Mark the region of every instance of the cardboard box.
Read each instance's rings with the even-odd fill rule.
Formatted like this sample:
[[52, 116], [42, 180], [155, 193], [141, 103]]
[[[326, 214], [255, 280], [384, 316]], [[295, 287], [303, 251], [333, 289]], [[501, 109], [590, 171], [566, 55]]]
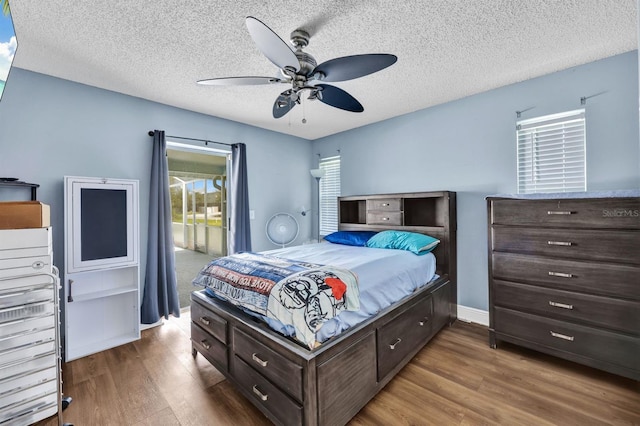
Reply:
[[0, 202], [0, 229], [13, 229], [36, 228], [50, 227], [50, 206], [37, 201], [23, 201], [21, 202]]

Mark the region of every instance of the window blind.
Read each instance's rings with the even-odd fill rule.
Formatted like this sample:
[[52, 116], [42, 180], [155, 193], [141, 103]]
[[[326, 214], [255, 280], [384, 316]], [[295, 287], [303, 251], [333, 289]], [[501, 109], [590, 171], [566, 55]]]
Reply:
[[585, 111], [584, 109], [535, 118], [517, 122], [518, 193], [534, 193], [586, 191], [586, 150]]
[[337, 199], [341, 192], [340, 175], [340, 156], [321, 159], [319, 163], [319, 168], [324, 171], [324, 176], [320, 179], [319, 196], [320, 209], [319, 222], [320, 220], [319, 231], [322, 237], [338, 230], [338, 209]]

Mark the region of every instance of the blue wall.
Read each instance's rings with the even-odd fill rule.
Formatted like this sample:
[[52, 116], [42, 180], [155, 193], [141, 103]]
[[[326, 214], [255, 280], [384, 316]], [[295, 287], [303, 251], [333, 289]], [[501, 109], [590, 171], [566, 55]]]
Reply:
[[[63, 267], [63, 175], [140, 179], [142, 266], [146, 260], [146, 223], [151, 145], [147, 130], [159, 128], [171, 134], [247, 144], [251, 208], [256, 210], [256, 219], [251, 223], [254, 250], [273, 249], [264, 234], [264, 225], [270, 216], [279, 211], [295, 212], [303, 205], [310, 206], [315, 185], [308, 171], [316, 165], [317, 155], [332, 156], [342, 150], [342, 195], [448, 189], [458, 192], [459, 304], [487, 310], [487, 242], [485, 197], [490, 194], [516, 192], [515, 111], [534, 107], [521, 116], [526, 118], [580, 108], [580, 97], [601, 94], [588, 99], [586, 107], [588, 188], [592, 190], [640, 188], [640, 152], [638, 140], [638, 59], [635, 51], [416, 112], [312, 142], [205, 115], [195, 113], [15, 68], [0, 104], [0, 176], [13, 176], [40, 184], [39, 200], [51, 205], [54, 230], [54, 264]], [[297, 217], [302, 226], [298, 244], [310, 237], [312, 216]]]
[[637, 50], [628, 53], [476, 95], [314, 141], [312, 155], [315, 161], [318, 152], [322, 157], [335, 155], [337, 148], [341, 150], [342, 195], [361, 195], [375, 193], [438, 190], [450, 190], [458, 192], [458, 250], [459, 304], [483, 310], [488, 310], [487, 234], [486, 195], [516, 192], [516, 140], [515, 133], [516, 111], [534, 108], [522, 114], [522, 119], [581, 108], [580, 98], [600, 94], [586, 100], [587, 168], [588, 190], [640, 188], [640, 166], [638, 108], [638, 69]]
[[[253, 250], [264, 250], [276, 248], [265, 236], [265, 223], [272, 214], [282, 211], [294, 212], [311, 201], [311, 143], [306, 140], [164, 105], [20, 69], [13, 68], [0, 105], [0, 177], [15, 177], [41, 185], [38, 192], [39, 200], [50, 205], [54, 238], [54, 263], [63, 271], [64, 262], [63, 203], [63, 175], [138, 179], [140, 183], [141, 277], [143, 281], [146, 262], [146, 251], [150, 164], [152, 141], [147, 132], [154, 129], [166, 130], [167, 134], [214, 140], [228, 143], [241, 142], [247, 144], [247, 155], [250, 204], [255, 211], [255, 220], [251, 221]], [[301, 225], [299, 243], [309, 238], [312, 219], [296, 215]], [[8, 199], [7, 189], [0, 192], [0, 199]]]

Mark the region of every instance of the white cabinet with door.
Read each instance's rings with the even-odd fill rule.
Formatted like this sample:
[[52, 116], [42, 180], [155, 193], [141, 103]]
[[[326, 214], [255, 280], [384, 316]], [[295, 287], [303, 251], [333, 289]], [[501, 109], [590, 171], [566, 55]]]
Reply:
[[64, 282], [65, 328], [65, 360], [72, 360], [140, 339], [139, 263], [138, 181], [134, 180], [79, 177], [65, 177], [65, 278]]

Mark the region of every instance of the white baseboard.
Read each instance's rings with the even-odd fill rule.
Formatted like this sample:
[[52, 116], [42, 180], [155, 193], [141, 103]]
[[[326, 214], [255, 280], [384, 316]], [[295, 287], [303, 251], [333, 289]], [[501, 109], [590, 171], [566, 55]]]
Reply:
[[163, 325], [164, 321], [162, 317], [161, 319], [156, 322], [152, 324], [140, 324], [140, 329], [141, 331], [159, 326]]
[[489, 315], [488, 311], [485, 311], [474, 308], [458, 305], [457, 309], [458, 313], [458, 319], [465, 322], [470, 322], [480, 324], [485, 326], [489, 326]]

